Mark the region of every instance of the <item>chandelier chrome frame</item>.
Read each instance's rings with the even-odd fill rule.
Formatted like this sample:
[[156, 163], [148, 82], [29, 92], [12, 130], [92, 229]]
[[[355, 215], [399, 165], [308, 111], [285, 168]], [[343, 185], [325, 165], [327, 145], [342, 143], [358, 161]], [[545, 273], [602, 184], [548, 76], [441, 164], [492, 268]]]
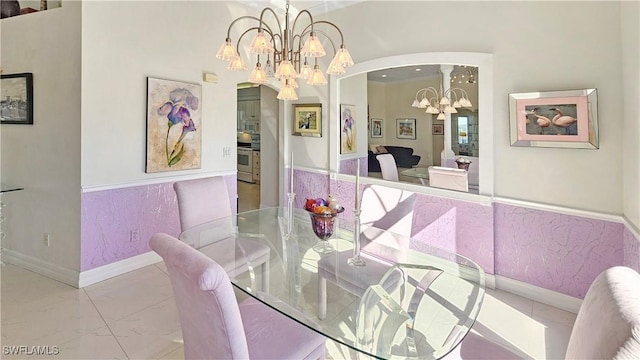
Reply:
[[435, 87], [430, 87], [419, 89], [416, 93], [415, 98], [411, 106], [417, 108], [425, 108], [427, 113], [434, 114], [438, 114], [436, 119], [441, 120], [445, 119], [445, 113], [457, 113], [457, 108], [468, 108], [473, 106], [466, 91], [460, 88], [450, 88], [444, 91], [441, 83], [439, 92]]
[[[268, 6], [261, 11], [260, 17], [246, 15], [233, 20], [229, 26], [225, 41], [216, 54], [216, 58], [229, 62], [228, 70], [239, 71], [248, 70], [238, 50], [240, 43], [244, 36], [252, 32], [257, 32], [249, 47], [251, 53], [257, 55], [256, 66], [251, 73], [248, 80], [253, 83], [262, 84], [267, 83], [270, 77], [276, 77], [281, 83], [281, 89], [277, 97], [284, 100], [298, 100], [295, 90], [298, 86], [296, 79], [307, 79], [307, 84], [314, 85], [327, 85], [327, 80], [321, 71], [316, 59], [327, 54], [318, 37], [320, 35], [327, 39], [331, 45], [335, 54], [326, 72], [331, 75], [345, 74], [345, 68], [353, 66], [354, 62], [344, 45], [344, 37], [342, 31], [333, 23], [323, 20], [314, 21], [311, 13], [307, 10], [302, 10], [295, 18], [291, 27], [289, 25], [289, 1], [286, 1], [285, 12], [284, 29], [274, 10]], [[242, 32], [234, 48], [231, 38], [231, 30], [234, 25], [245, 18], [258, 22], [253, 26]], [[327, 33], [315, 28], [319, 24], [327, 25], [334, 28], [340, 36], [340, 46], [337, 51], [334, 43]], [[309, 23], [299, 33], [295, 33], [296, 26], [304, 13], [308, 15]], [[265, 20], [266, 14], [272, 14], [278, 28], [269, 26]], [[260, 55], [266, 56], [266, 63], [264, 69], [260, 61]], [[309, 66], [308, 58], [314, 58], [314, 64], [313, 69]]]

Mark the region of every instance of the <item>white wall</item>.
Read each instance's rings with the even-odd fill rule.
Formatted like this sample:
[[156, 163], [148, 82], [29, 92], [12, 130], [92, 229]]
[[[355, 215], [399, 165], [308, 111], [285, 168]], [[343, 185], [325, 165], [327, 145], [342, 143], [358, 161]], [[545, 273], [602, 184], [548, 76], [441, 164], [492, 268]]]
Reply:
[[387, 128], [387, 126], [391, 120], [387, 119], [385, 102], [386, 96], [386, 86], [382, 83], [370, 81], [367, 84], [367, 89], [369, 109], [369, 114], [371, 119], [383, 119], [382, 128], [382, 137], [376, 138], [371, 138], [371, 132], [369, 128], [368, 140], [369, 144], [378, 145], [385, 145], [392, 134]]
[[[1, 62], [4, 74], [33, 72], [34, 108], [34, 125], [1, 125], [2, 148], [0, 153], [2, 166], [2, 182], [22, 186], [26, 189], [18, 193], [4, 195], [3, 201], [8, 203], [5, 228], [8, 237], [2, 243], [8, 250], [71, 270], [79, 271], [80, 255], [80, 134], [81, 128], [80, 111], [80, 74], [81, 2], [67, 2], [63, 8], [13, 17], [1, 20]], [[51, 233], [51, 247], [46, 247], [43, 241], [43, 233]]]
[[623, 174], [624, 184], [623, 188], [624, 200], [624, 214], [636, 228], [640, 228], [640, 118], [638, 111], [640, 104], [640, 58], [639, 54], [640, 38], [640, 2], [621, 2], [621, 21], [622, 73], [624, 96], [624, 136], [622, 149], [623, 155]]
[[[620, 11], [618, 2], [422, 2], [376, 1], [362, 3], [330, 13], [331, 20], [341, 27], [349, 49], [356, 62], [403, 54], [444, 51], [468, 51], [492, 53], [494, 60], [494, 78], [479, 81], [492, 81], [494, 88], [494, 119], [480, 119], [494, 122], [495, 196], [505, 197], [608, 213], [622, 213], [622, 176], [621, 147], [623, 126], [622, 107], [622, 86], [619, 69], [621, 58], [619, 23]], [[600, 150], [521, 148], [510, 147], [508, 93], [587, 88], [598, 87], [600, 119]], [[455, 14], [455, 22], [448, 16], [424, 16], [445, 13]], [[367, 22], [352, 21], [366, 13]], [[566, 21], [567, 14], [571, 14], [572, 21]], [[388, 14], [403, 14], [393, 18]]]
[[280, 120], [279, 117], [279, 101], [276, 97], [278, 92], [267, 86], [260, 86], [261, 110], [261, 119], [260, 123], [261, 129], [261, 155], [260, 172], [261, 176], [260, 193], [260, 206], [278, 206], [279, 200], [279, 183], [278, 179], [280, 172], [278, 167], [280, 154], [279, 147]]
[[[247, 80], [248, 72], [239, 73], [226, 71], [227, 63], [215, 58], [215, 54], [226, 35], [227, 27], [234, 17], [245, 14], [243, 5], [228, 2], [169, 1], [165, 2], [129, 1], [115, 3], [111, 1], [89, 1], [83, 6], [82, 59], [82, 117], [83, 121], [82, 142], [82, 187], [125, 184], [155, 179], [165, 179], [169, 181], [177, 176], [220, 171], [236, 171], [236, 154], [233, 150], [230, 156], [223, 157], [223, 147], [236, 148], [236, 84]], [[150, 174], [145, 174], [146, 128], [146, 76], [202, 84], [202, 169]], [[202, 75], [204, 71], [217, 73], [220, 81], [216, 84], [202, 82]]]

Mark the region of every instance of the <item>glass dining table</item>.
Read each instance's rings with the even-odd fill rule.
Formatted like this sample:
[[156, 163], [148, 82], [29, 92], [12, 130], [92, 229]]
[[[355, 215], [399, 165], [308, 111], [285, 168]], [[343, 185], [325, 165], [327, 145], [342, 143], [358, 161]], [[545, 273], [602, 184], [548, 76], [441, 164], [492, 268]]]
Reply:
[[[237, 230], [232, 234], [220, 234], [221, 224], [228, 224], [230, 219], [223, 219], [200, 225], [181, 234], [179, 238], [217, 261], [227, 262], [232, 261], [245, 263], [248, 270], [231, 278], [232, 284], [244, 294], [252, 297], [297, 322], [358, 353], [380, 359], [440, 359], [457, 347], [470, 330], [480, 310], [484, 294], [484, 271], [472, 261], [449, 251], [420, 244], [420, 252], [397, 244], [410, 244], [412, 241], [393, 241], [402, 236], [374, 228], [361, 229], [362, 256], [366, 263], [364, 267], [352, 267], [345, 259], [353, 255], [353, 221], [338, 217], [333, 234], [326, 242], [336, 250], [329, 253], [318, 253], [312, 249], [319, 240], [313, 232], [309, 215], [304, 210], [295, 208], [292, 216], [283, 208], [266, 208], [238, 214], [233, 221]], [[264, 268], [247, 260], [242, 245], [247, 239], [268, 246], [270, 250], [269, 267], [265, 275]], [[238, 237], [246, 239], [242, 242], [237, 241]]]

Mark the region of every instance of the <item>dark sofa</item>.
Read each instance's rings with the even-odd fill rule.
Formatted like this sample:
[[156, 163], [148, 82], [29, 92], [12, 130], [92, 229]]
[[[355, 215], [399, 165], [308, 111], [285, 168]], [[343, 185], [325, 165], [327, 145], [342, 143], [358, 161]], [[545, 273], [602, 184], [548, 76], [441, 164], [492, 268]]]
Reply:
[[[384, 146], [388, 153], [393, 156], [398, 167], [406, 168], [410, 168], [418, 164], [421, 157], [418, 155], [413, 155], [413, 148], [394, 146]], [[368, 172], [381, 172], [380, 165], [376, 157], [382, 153], [375, 153], [369, 150], [368, 155]]]

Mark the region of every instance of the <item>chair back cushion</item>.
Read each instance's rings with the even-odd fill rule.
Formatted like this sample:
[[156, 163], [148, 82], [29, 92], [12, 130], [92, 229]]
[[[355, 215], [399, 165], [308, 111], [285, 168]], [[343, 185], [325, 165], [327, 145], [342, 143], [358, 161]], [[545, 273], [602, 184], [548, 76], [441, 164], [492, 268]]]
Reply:
[[577, 316], [570, 338], [566, 354], [566, 359], [640, 359], [640, 274], [630, 268], [619, 266], [604, 270], [594, 281], [588, 290]]
[[467, 171], [460, 169], [456, 169], [445, 167], [431, 166], [428, 168], [429, 178], [429, 186], [434, 187], [468, 192], [468, 175]]
[[246, 338], [240, 313], [229, 278], [221, 266], [211, 259], [177, 239], [169, 235], [160, 233], [153, 235], [149, 243], [151, 248], [162, 257], [166, 265], [172, 285], [181, 325], [184, 342], [184, 351], [185, 359], [247, 359], [249, 355]]
[[174, 188], [177, 196], [181, 228], [181, 232], [198, 225], [211, 221], [231, 216], [231, 208], [226, 183], [222, 176], [182, 181], [174, 183]]
[[[366, 185], [363, 192], [361, 207], [362, 211], [360, 217], [362, 228], [361, 242], [363, 251], [395, 262], [403, 260], [407, 253], [410, 240], [416, 194], [408, 191], [377, 185]], [[375, 229], [388, 230], [389, 232], [376, 231]]]
[[399, 179], [398, 172], [395, 160], [392, 154], [383, 154], [381, 155], [377, 155], [376, 157], [380, 164], [383, 179], [393, 181], [398, 181]]

